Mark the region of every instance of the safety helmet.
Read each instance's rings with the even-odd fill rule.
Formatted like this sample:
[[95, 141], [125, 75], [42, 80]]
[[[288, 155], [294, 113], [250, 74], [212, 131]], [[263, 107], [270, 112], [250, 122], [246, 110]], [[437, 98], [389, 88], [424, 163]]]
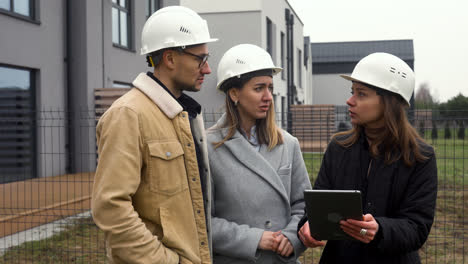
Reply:
[[221, 85], [228, 79], [236, 76], [239, 77], [243, 74], [260, 70], [266, 70], [271, 69], [273, 75], [281, 72], [282, 68], [275, 66], [269, 53], [260, 47], [252, 44], [240, 44], [231, 48], [225, 52], [218, 65], [217, 72], [218, 81], [217, 85], [217, 89], [220, 89]]
[[206, 20], [202, 19], [197, 13], [190, 9], [182, 6], [170, 6], [159, 9], [148, 18], [142, 30], [141, 43], [141, 55], [148, 54], [152, 52], [167, 48], [176, 47], [180, 47], [198, 44], [202, 44], [217, 41], [217, 39], [211, 38], [209, 32]]
[[380, 88], [400, 95], [410, 106], [410, 99], [414, 90], [415, 84], [415, 78], [413, 70], [401, 59], [391, 54], [387, 53], [377, 52], [378, 53], [373, 53], [361, 59], [355, 67], [351, 75], [339, 75], [347, 80], [360, 82]]

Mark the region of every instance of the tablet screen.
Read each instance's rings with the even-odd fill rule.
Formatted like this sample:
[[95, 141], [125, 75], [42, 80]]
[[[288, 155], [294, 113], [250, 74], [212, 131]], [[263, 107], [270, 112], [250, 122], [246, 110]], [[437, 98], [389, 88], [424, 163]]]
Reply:
[[361, 193], [357, 190], [305, 190], [304, 194], [311, 236], [318, 240], [335, 240], [354, 239], [346, 234], [339, 226], [339, 220], [350, 219], [362, 220], [362, 214]]

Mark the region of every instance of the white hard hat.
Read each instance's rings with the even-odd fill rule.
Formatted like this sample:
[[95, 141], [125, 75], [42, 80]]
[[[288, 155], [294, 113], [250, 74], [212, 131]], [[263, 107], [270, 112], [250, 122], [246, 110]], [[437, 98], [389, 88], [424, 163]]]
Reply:
[[339, 75], [347, 80], [361, 82], [367, 84], [401, 95], [408, 104], [410, 104], [410, 99], [414, 90], [415, 84], [415, 79], [413, 70], [401, 59], [391, 54], [379, 52], [377, 53], [373, 53], [361, 59], [355, 67], [351, 75]]
[[186, 46], [211, 42], [218, 40], [210, 37], [206, 20], [202, 19], [196, 12], [188, 8], [180, 6], [170, 6], [159, 9], [148, 18], [142, 30], [141, 45], [141, 55], [148, 54], [152, 52], [167, 48]]
[[266, 70], [271, 69], [273, 75], [281, 72], [282, 68], [275, 66], [269, 53], [260, 47], [252, 44], [240, 44], [231, 48], [225, 52], [218, 65], [217, 74], [218, 80], [217, 89], [220, 89], [221, 85], [228, 79], [235, 76], [239, 77], [243, 74], [260, 70]]

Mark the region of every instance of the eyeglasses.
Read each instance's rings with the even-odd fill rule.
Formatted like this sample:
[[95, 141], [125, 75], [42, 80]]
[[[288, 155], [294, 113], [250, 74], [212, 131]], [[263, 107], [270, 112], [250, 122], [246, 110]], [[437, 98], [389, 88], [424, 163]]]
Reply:
[[210, 55], [209, 54], [199, 55], [194, 54], [190, 52], [186, 51], [183, 49], [179, 49], [179, 51], [185, 54], [190, 55], [197, 58], [200, 61], [199, 64], [198, 68], [200, 69], [201, 68], [206, 64], [208, 59]]

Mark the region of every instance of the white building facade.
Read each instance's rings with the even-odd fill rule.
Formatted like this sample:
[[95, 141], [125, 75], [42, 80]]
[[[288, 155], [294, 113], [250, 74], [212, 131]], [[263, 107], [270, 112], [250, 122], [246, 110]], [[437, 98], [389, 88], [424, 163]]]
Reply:
[[[209, 62], [213, 71], [210, 75], [205, 77], [205, 82], [200, 92], [191, 94], [203, 107], [205, 112], [223, 112], [225, 94], [215, 90], [217, 81], [216, 70], [218, 63], [225, 51], [238, 44], [245, 43], [255, 44], [267, 50], [272, 56], [274, 63], [278, 66], [284, 68], [283, 72], [274, 77], [274, 102], [277, 114], [282, 112], [284, 116], [277, 116], [278, 121], [285, 119], [289, 104], [304, 104], [310, 101], [307, 97], [313, 87], [308, 76], [311, 76], [311, 58], [305, 59], [305, 55], [310, 56], [310, 43], [304, 46], [303, 23], [286, 0], [242, 0], [236, 1], [220, 0], [216, 1], [202, 0], [181, 0], [180, 4], [194, 10], [207, 20], [211, 36], [219, 39], [219, 41], [208, 45], [211, 54]], [[288, 91], [291, 96], [288, 104]], [[309, 51], [304, 52], [306, 46]], [[307, 68], [306, 63], [310, 64]]]

